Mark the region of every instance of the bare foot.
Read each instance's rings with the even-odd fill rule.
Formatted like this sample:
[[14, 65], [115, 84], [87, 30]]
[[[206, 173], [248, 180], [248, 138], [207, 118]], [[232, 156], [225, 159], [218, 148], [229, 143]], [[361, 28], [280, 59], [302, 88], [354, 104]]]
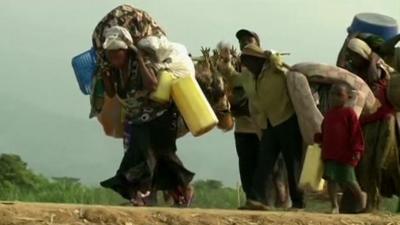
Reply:
[[337, 207], [333, 208], [332, 207], [331, 214], [339, 214], [339, 208]]
[[185, 195], [185, 199], [186, 207], [190, 207], [192, 203], [194, 195], [194, 187], [190, 185], [189, 185], [186, 190], [185, 193], [186, 191]]
[[145, 204], [143, 200], [139, 198], [132, 198], [130, 201], [133, 206], [141, 207], [145, 206]]
[[362, 192], [362, 194], [361, 205], [362, 209], [366, 209], [368, 196], [367, 196], [366, 192]]
[[133, 206], [140, 206], [138, 207], [146, 206], [146, 198], [150, 196], [151, 192], [149, 191], [144, 192], [144, 193], [140, 191], [137, 191], [136, 194], [136, 196], [129, 201], [131, 202]]
[[362, 192], [361, 203], [360, 201], [361, 207], [361, 208], [354, 212], [357, 213], [364, 213], [369, 212], [369, 210], [367, 206], [367, 202], [368, 196], [365, 192]]
[[170, 191], [169, 195], [173, 198], [175, 207], [190, 207], [191, 204], [193, 199], [194, 193], [194, 189], [193, 187], [189, 185], [189, 186], [185, 188], [181, 187], [177, 187], [177, 189], [172, 191]]
[[257, 201], [249, 200], [247, 200], [247, 204], [246, 204], [248, 208], [248, 210], [253, 210], [266, 211], [271, 210], [271, 208]]

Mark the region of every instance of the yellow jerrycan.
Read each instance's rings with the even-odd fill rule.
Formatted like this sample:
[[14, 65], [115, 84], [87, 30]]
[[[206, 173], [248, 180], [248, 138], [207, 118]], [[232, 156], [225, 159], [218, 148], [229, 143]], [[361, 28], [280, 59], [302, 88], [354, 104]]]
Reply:
[[151, 92], [150, 98], [154, 101], [164, 104], [169, 102], [171, 97], [171, 90], [172, 84], [174, 80], [176, 78], [173, 73], [170, 72], [166, 70], [160, 70], [158, 74], [158, 83], [157, 88], [152, 94]]
[[180, 78], [174, 81], [172, 85], [172, 98], [186, 123], [193, 136], [197, 137], [211, 130], [218, 124], [218, 120], [212, 108], [206, 98], [195, 78], [192, 76], [187, 76], [189, 77]]
[[321, 148], [317, 145], [311, 145], [307, 148], [303, 166], [300, 178], [299, 185], [300, 188], [306, 191], [317, 192], [322, 191], [324, 186], [325, 181], [323, 179], [323, 162], [321, 158]]

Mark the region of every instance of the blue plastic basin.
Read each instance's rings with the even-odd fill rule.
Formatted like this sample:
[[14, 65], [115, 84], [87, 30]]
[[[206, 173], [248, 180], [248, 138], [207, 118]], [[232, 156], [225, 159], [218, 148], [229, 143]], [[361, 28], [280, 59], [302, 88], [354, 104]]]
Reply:
[[80, 89], [83, 94], [87, 95], [91, 94], [92, 84], [93, 77], [97, 67], [96, 58], [96, 52], [94, 48], [93, 48], [89, 50], [76, 56], [72, 59], [72, 66], [74, 70], [76, 78], [78, 82]]
[[388, 16], [375, 13], [360, 13], [355, 16], [350, 27], [348, 29], [348, 33], [357, 33], [355, 32], [363, 33], [367, 33], [374, 34], [380, 36], [386, 40], [387, 40], [397, 35], [398, 31], [398, 25], [396, 20]]

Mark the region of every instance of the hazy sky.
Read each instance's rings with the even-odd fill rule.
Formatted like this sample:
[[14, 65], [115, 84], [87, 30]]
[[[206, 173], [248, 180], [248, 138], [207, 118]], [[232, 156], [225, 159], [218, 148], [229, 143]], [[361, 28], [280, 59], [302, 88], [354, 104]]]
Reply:
[[[355, 14], [361, 12], [376, 12], [389, 15], [400, 21], [400, 0], [217, 0], [148, 0], [136, 1], [88, 0], [0, 0], [0, 153], [18, 153], [36, 170], [48, 176], [68, 176], [79, 177], [88, 183], [95, 184], [100, 180], [112, 175], [117, 168], [122, 155], [122, 145], [121, 141], [105, 137], [97, 121], [88, 119], [89, 107], [89, 98], [80, 93], [70, 63], [72, 57], [90, 47], [92, 31], [99, 20], [108, 12], [119, 4], [128, 3], [149, 12], [166, 31], [170, 39], [185, 44], [194, 55], [199, 54], [200, 46], [215, 46], [219, 40], [225, 40], [237, 44], [233, 34], [240, 28], [249, 28], [259, 33], [263, 47], [292, 53], [286, 60], [290, 63], [309, 61], [334, 63], [338, 50], [346, 35], [346, 30]], [[224, 134], [217, 130], [201, 138], [193, 138], [189, 135], [178, 141], [179, 153], [188, 168], [197, 173], [197, 178], [211, 178], [223, 180], [226, 184], [231, 185], [238, 181], [237, 159], [232, 133]]]

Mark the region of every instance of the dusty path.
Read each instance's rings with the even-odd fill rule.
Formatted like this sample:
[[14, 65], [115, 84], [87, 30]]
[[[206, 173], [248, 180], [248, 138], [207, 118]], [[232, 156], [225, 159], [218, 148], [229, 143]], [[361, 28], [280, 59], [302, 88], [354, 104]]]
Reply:
[[400, 215], [395, 216], [382, 214], [348, 215], [334, 215], [297, 212], [256, 212], [220, 210], [188, 209], [160, 208], [142, 208], [74, 205], [56, 204], [11, 203], [0, 203], [0, 225], [92, 225], [268, 225], [280, 224], [289, 225], [303, 225], [307, 224], [318, 225], [382, 225], [400, 225]]

